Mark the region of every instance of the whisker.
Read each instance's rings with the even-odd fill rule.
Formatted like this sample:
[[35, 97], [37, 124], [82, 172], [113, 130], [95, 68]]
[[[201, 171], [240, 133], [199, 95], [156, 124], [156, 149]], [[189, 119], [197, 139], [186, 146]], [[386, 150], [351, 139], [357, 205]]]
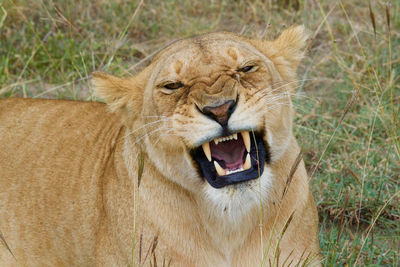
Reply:
[[[311, 100], [316, 100], [315, 98], [311, 97], [308, 96], [304, 94], [300, 94], [288, 92], [285, 92], [285, 96], [291, 96], [295, 98], [303, 98]], [[269, 92], [263, 92], [260, 94], [269, 95]], [[300, 87], [299, 85], [298, 87]]]
[[142, 118], [158, 118], [163, 117], [167, 117], [169, 116], [161, 115], [151, 115], [153, 116], [145, 115], [141, 115]]
[[272, 84], [272, 85], [285, 84], [287, 84], [285, 85], [298, 82], [315, 81], [324, 81], [329, 79], [315, 78], [310, 78], [308, 79], [297, 79], [289, 82], [283, 81], [279, 81]]
[[[295, 83], [299, 83], [307, 81], [321, 81], [325, 79], [297, 79], [299, 80], [294, 80], [289, 82], [283, 81], [279, 81], [272, 84], [270, 86], [280, 85], [279, 87], [273, 88], [274, 89], [268, 92], [272, 93], [275, 92], [284, 87], [291, 84]], [[299, 85], [293, 88], [291, 89], [293, 90], [297, 89], [303, 86], [304, 85]], [[253, 84], [247, 83], [254, 89], [258, 89], [253, 86], [251, 85]], [[270, 88], [264, 88], [264, 90], [268, 90]]]
[[135, 145], [136, 144], [148, 136], [149, 136], [160, 131], [165, 130], [172, 131], [176, 129], [165, 127], [161, 127], [159, 128], [158, 128], [147, 133], [146, 133], [140, 137], [138, 138], [136, 138], [136, 140], [133, 144]]
[[152, 125], [157, 123], [166, 122], [171, 119], [161, 119], [159, 120], [158, 120], [144, 124], [144, 125], [126, 134], [125, 137], [127, 137], [140, 130], [144, 128]]
[[[316, 99], [305, 95], [300, 95], [295, 93], [287, 92], [284, 93], [279, 95], [275, 95], [271, 96], [271, 92], [273, 91], [260, 91], [253, 95], [254, 98], [255, 96], [259, 97], [259, 98], [255, 100], [258, 101], [263, 98], [270, 97], [268, 100], [271, 102], [277, 99], [282, 99], [291, 96], [298, 98], [303, 98], [305, 99], [317, 101]], [[298, 88], [301, 86], [298, 86], [294, 88]]]
[[179, 138], [179, 135], [172, 133], [171, 133], [167, 131], [166, 133], [162, 133], [159, 137], [155, 142], [154, 145], [155, 145], [160, 141], [163, 136], [178, 136]]

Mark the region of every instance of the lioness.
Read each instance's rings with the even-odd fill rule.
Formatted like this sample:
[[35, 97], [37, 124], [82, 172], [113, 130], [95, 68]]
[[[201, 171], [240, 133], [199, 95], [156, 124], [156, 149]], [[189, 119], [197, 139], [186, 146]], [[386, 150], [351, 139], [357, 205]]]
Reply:
[[251, 266], [308, 263], [319, 266], [316, 205], [310, 192], [306, 170], [299, 156], [299, 148], [292, 133], [293, 110], [290, 97], [296, 86], [296, 69], [303, 55], [306, 37], [302, 26], [288, 28], [274, 41], [253, 40], [231, 33], [212, 33], [178, 41], [161, 51], [143, 71], [133, 77], [119, 78], [100, 73], [93, 74], [94, 90], [106, 103], [28, 99], [5, 99], [0, 101], [0, 228], [4, 240], [0, 240], [0, 266], [125, 266], [129, 265], [212, 266]]

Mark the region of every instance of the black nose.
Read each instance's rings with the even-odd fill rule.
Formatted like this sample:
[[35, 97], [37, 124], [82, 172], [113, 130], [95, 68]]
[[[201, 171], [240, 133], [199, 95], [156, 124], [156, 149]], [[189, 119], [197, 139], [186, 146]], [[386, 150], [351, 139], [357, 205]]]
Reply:
[[212, 119], [218, 122], [223, 127], [227, 126], [228, 121], [231, 115], [234, 111], [236, 106], [236, 101], [232, 100], [229, 100], [224, 103], [220, 105], [216, 106], [206, 106], [202, 109], [202, 113]]

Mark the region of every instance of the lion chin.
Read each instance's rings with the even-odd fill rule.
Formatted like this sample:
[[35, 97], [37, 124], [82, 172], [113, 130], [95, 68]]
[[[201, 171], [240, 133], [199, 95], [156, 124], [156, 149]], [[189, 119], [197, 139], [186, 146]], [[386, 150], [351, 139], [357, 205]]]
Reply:
[[269, 168], [265, 168], [264, 173], [259, 178], [259, 180], [251, 180], [227, 186], [217, 189], [211, 186], [207, 186], [204, 190], [205, 198], [210, 206], [210, 210], [213, 214], [213, 215], [224, 219], [224, 223], [233, 228], [239, 225], [244, 217], [255, 207], [262, 206], [265, 201], [265, 199], [268, 195], [268, 191], [271, 187], [272, 179], [272, 173]]
[[98, 72], [93, 74], [93, 90], [106, 103], [31, 99], [0, 99], [0, 229], [8, 246], [0, 246], [0, 263], [9, 266], [31, 265], [38, 266], [91, 265], [101, 266], [154, 265], [158, 262], [169, 262], [171, 266], [259, 266], [262, 262], [278, 260], [319, 266], [318, 219], [315, 203], [308, 184], [308, 178], [299, 148], [292, 132], [293, 109], [292, 96], [296, 88], [296, 69], [303, 56], [307, 35], [302, 25], [287, 29], [274, 41], [257, 40], [226, 32], [211, 33], [177, 41], [161, 50], [147, 67], [133, 77], [121, 78]]

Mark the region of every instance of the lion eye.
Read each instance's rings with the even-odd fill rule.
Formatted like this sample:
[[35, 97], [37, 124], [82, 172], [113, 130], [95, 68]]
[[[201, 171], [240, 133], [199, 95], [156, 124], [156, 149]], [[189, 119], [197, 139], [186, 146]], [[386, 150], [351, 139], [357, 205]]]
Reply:
[[245, 72], [243, 73], [249, 72], [253, 70], [255, 70], [255, 66], [251, 65], [250, 66], [246, 66], [237, 70], [240, 72]]
[[180, 82], [173, 82], [175, 83], [170, 83], [163, 86], [165, 88], [171, 90], [175, 90], [180, 88], [184, 85]]

